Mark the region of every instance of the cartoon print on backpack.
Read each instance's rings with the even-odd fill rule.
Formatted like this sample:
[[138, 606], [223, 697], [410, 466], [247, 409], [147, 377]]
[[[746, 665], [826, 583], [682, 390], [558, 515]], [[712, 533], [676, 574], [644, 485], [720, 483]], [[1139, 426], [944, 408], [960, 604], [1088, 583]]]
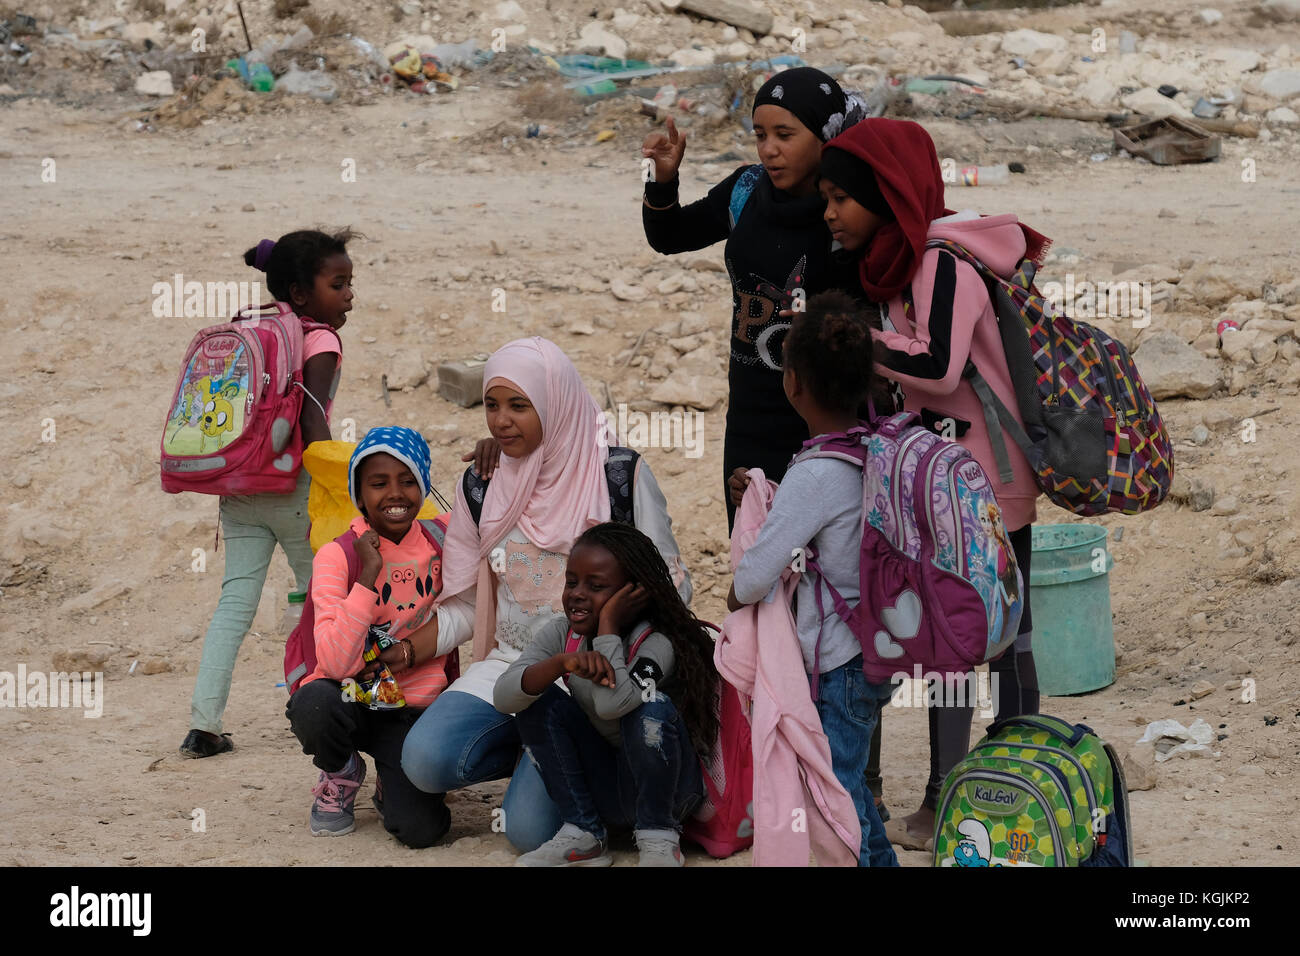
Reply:
[[981, 523], [996, 548], [996, 570], [1002, 594], [1008, 603], [1015, 603], [1019, 598], [1019, 589], [1020, 583], [1012, 547], [1007, 536], [1000, 510], [996, 503], [989, 501], [981, 515]]
[[[192, 454], [205, 452], [210, 439], [214, 439], [218, 449], [241, 432], [245, 407], [244, 397], [248, 391], [248, 364], [242, 344], [237, 343], [231, 348], [229, 339], [215, 338], [210, 340], [187, 367], [170, 420], [178, 424], [165, 443], [170, 454]], [[197, 429], [197, 435], [190, 432], [181, 433], [186, 428]], [[197, 437], [197, 450], [193, 445]]]
[[1001, 864], [991, 864], [991, 841], [986, 822], [968, 817], [956, 827], [962, 838], [953, 849], [953, 865], [966, 868], [990, 867], [992, 865], [1001, 866]]

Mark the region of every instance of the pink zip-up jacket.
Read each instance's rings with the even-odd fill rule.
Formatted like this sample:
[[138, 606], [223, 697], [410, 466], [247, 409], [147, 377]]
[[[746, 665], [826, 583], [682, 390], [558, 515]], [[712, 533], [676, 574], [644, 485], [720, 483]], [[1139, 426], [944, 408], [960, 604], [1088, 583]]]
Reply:
[[[1031, 467], [1014, 441], [1003, 433], [1014, 480], [1008, 485], [1001, 484], [983, 411], [972, 385], [961, 377], [969, 357], [991, 388], [1022, 425], [999, 333], [995, 309], [978, 270], [942, 249], [927, 249], [910, 287], [914, 310], [905, 313], [904, 296], [895, 296], [888, 304], [888, 324], [874, 335], [882, 347], [876, 371], [901, 385], [905, 409], [922, 414], [927, 425], [945, 418], [954, 419], [955, 439], [972, 453], [993, 481], [1006, 528], [1012, 532], [1035, 521], [1038, 490]], [[1025, 238], [1014, 214], [967, 219], [948, 217], [932, 222], [926, 238], [954, 240], [1003, 278], [1013, 276], [1026, 250]]]
[[[726, 616], [715, 650], [715, 662], [721, 675], [753, 702], [751, 721], [754, 782], [754, 866], [808, 866], [810, 850], [821, 866], [857, 866], [861, 837], [860, 824], [851, 798], [834, 776], [829, 746], [813, 701], [791, 608], [797, 577], [791, 571], [783, 576], [775, 599], [747, 606]], [[763, 476], [761, 469], [752, 469], [751, 480], [737, 513], [732, 539], [733, 573], [745, 550], [754, 543], [770, 509], [777, 486]]]

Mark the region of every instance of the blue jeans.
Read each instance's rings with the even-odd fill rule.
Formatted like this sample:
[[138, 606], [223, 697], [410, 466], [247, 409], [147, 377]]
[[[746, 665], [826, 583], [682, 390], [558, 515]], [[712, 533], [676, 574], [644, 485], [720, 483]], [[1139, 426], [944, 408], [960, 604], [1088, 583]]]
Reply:
[[880, 717], [882, 707], [894, 688], [890, 681], [875, 684], [868, 681], [862, 671], [863, 657], [859, 655], [850, 661], [819, 676], [816, 708], [829, 743], [834, 774], [851, 797], [858, 814], [861, 831], [859, 866], [899, 866], [864, 776], [869, 757], [871, 739]]
[[516, 716], [520, 735], [564, 821], [605, 840], [606, 825], [641, 830], [680, 830], [681, 821], [703, 800], [703, 775], [683, 720], [670, 699], [661, 693], [620, 718], [621, 749], [610, 744], [571, 697], [551, 686], [537, 701]]
[[407, 734], [400, 760], [403, 772], [418, 789], [427, 793], [443, 793], [486, 781], [511, 778], [502, 803], [505, 832], [511, 844], [521, 852], [529, 852], [552, 838], [563, 823], [532, 761], [520, 759], [522, 745], [515, 717], [498, 712], [492, 705], [471, 694], [457, 691], [445, 691], [427, 708]]

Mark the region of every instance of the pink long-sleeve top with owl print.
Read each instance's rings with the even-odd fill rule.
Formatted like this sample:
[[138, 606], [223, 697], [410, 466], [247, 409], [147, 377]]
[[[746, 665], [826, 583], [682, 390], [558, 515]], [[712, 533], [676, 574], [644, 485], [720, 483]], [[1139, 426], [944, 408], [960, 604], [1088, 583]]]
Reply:
[[[379, 552], [384, 562], [373, 591], [359, 583], [347, 587], [347, 560], [340, 545], [332, 541], [322, 546], [314, 558], [311, 591], [315, 617], [314, 633], [318, 666], [303, 682], [324, 678], [340, 681], [357, 674], [363, 666], [362, 654], [368, 629], [373, 625], [381, 628], [400, 641], [434, 617], [434, 601], [441, 589], [441, 560], [415, 521], [401, 542], [394, 543], [380, 535]], [[442, 655], [395, 676], [409, 707], [422, 708], [428, 706], [448, 684], [445, 668], [447, 657]], [[371, 528], [360, 515], [353, 519], [349, 529], [359, 536]]]

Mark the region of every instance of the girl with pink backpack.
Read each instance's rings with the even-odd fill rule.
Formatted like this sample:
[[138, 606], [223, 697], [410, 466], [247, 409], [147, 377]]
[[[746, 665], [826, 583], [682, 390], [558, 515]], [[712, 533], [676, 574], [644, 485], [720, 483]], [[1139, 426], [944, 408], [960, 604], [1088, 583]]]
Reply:
[[[818, 717], [828, 745], [833, 775], [848, 795], [857, 814], [860, 845], [852, 848], [860, 866], [898, 866], [865, 776], [872, 737], [893, 686], [889, 680], [871, 681], [864, 673], [864, 649], [850, 624], [835, 613], [835, 593], [854, 605], [862, 598], [860, 578], [863, 532], [863, 467], [833, 458], [800, 456], [785, 471], [758, 536], [738, 563], [727, 605], [731, 611], [767, 600], [804, 554], [820, 562], [821, 573], [802, 573], [797, 586], [795, 627]], [[794, 323], [784, 343], [783, 391], [814, 437], [804, 444], [806, 449], [859, 426], [858, 409], [872, 389], [872, 332], [866, 317], [852, 300], [842, 294], [824, 293], [809, 300], [806, 312]], [[739, 507], [750, 479], [748, 469], [737, 468], [728, 481], [733, 503]], [[807, 700], [803, 697], [777, 706], [791, 709]], [[766, 770], [756, 762], [755, 778]]]
[[[226, 556], [221, 596], [206, 633], [191, 706], [191, 728], [179, 750], [184, 757], [201, 758], [233, 751], [230, 735], [221, 731], [237, 653], [253, 620], [274, 549], [278, 543], [290, 562], [298, 591], [305, 591], [311, 576], [313, 555], [308, 539], [307, 503], [310, 478], [298, 461], [295, 487], [288, 493], [221, 493], [219, 515]], [[266, 274], [266, 283], [277, 303], [257, 311], [278, 322], [302, 322], [289, 341], [301, 344], [300, 357], [290, 348], [287, 362], [301, 361], [300, 368], [279, 368], [303, 393], [300, 413], [293, 425], [299, 433], [287, 442], [299, 452], [311, 442], [331, 439], [328, 418], [341, 370], [341, 342], [338, 333], [353, 305], [352, 264], [345, 246], [356, 235], [347, 229], [331, 234], [309, 229], [290, 233], [275, 241], [264, 239], [244, 254], [245, 263]], [[164, 471], [164, 489], [210, 491], [181, 471]], [[248, 408], [254, 407], [255, 390], [248, 392]], [[169, 486], [168, 480], [190, 482], [182, 486]], [[164, 467], [169, 462], [164, 436]]]
[[[972, 256], [1000, 276], [1010, 278], [1025, 258], [1039, 264], [1051, 241], [1010, 215], [982, 216], [972, 211], [955, 212], [945, 207], [943, 178], [932, 138], [918, 123], [881, 118], [864, 120], [823, 147], [820, 189], [827, 202], [825, 218], [833, 237], [847, 252], [857, 254], [861, 287], [878, 306], [882, 328], [877, 333], [876, 370], [901, 388], [903, 409], [919, 414], [927, 427], [967, 448], [992, 481], [1000, 513], [988, 517], [991, 526], [1003, 523], [1024, 583], [1023, 608], [1014, 647], [989, 665], [996, 678], [996, 718], [1038, 713], [1039, 693], [1032, 651], [1032, 621], [1029, 594], [1031, 534], [1039, 491], [1031, 465], [1014, 441], [1006, 441], [996, 420], [990, 429], [976, 388], [989, 388], [1023, 426], [1002, 342], [991, 288], [965, 256]], [[930, 707], [930, 776], [920, 809], [906, 818], [897, 838], [902, 845], [920, 849], [933, 833], [936, 803], [944, 776], [967, 753], [973, 710], [970, 706]]]

